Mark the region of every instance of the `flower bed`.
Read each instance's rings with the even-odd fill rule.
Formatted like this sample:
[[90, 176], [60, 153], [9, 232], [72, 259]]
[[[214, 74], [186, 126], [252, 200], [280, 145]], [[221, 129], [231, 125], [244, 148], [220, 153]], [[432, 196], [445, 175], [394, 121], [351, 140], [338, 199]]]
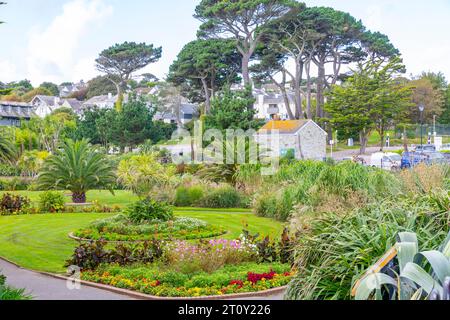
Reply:
[[97, 221], [93, 223], [87, 229], [75, 231], [74, 236], [79, 238], [93, 240], [103, 239], [107, 241], [140, 241], [157, 239], [158, 240], [171, 240], [175, 239], [184, 240], [189, 240], [211, 238], [223, 235], [227, 232], [222, 228], [210, 225], [201, 220], [183, 217], [177, 218], [172, 221], [163, 221], [155, 220], [136, 224], [129, 220], [126, 215], [119, 215], [112, 218]]
[[121, 267], [117, 265], [102, 265], [94, 271], [82, 272], [82, 280], [109, 285], [116, 287], [135, 291], [160, 297], [195, 297], [257, 292], [285, 286], [290, 282], [294, 274], [288, 264], [274, 263], [259, 264], [255, 263], [246, 263], [238, 265], [227, 265], [211, 273], [204, 272], [190, 273], [184, 273], [168, 269], [161, 265], [156, 264]]

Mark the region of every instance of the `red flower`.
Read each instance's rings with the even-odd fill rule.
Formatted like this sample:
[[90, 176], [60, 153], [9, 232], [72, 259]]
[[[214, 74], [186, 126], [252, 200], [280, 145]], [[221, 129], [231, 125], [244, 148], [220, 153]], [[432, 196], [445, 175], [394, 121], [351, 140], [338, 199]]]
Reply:
[[238, 286], [239, 290], [240, 289], [243, 287], [244, 283], [243, 281], [239, 280], [232, 280], [230, 283], [231, 286]]
[[264, 279], [268, 280], [272, 280], [275, 276], [276, 274], [275, 272], [271, 270], [271, 272], [269, 273], [258, 274], [249, 272], [247, 276], [247, 280], [252, 283], [255, 284], [260, 281]]

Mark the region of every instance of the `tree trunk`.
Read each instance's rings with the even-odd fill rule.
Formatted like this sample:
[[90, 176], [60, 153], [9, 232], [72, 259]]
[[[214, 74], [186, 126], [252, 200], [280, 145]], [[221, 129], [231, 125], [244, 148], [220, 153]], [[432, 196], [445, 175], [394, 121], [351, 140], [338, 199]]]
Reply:
[[383, 152], [384, 150], [384, 146], [385, 142], [384, 140], [385, 136], [384, 133], [384, 129], [381, 129], [379, 133], [381, 137], [380, 140], [381, 138], [380, 145], [380, 151]]
[[206, 79], [207, 78], [201, 78], [201, 81], [203, 85], [203, 88], [205, 96], [205, 114], [209, 114], [211, 110], [211, 103], [210, 94], [208, 86]]
[[249, 69], [249, 65], [251, 56], [249, 53], [244, 53], [242, 57], [242, 73], [245, 87], [250, 86], [251, 86], [251, 81]]
[[72, 198], [73, 203], [80, 204], [86, 203], [86, 193], [84, 192], [74, 192], [73, 191]]
[[308, 119], [312, 119], [311, 101], [312, 97], [311, 98], [312, 93], [311, 74], [310, 75], [311, 64], [311, 60], [310, 60], [306, 62], [305, 68], [307, 79], [307, 85], [306, 104], [306, 111]]
[[319, 119], [324, 117], [324, 102], [325, 76], [326, 76], [325, 72], [325, 66], [323, 62], [319, 61], [318, 65], [318, 69], [317, 90], [317, 99], [316, 97], [317, 104], [316, 115]]
[[299, 61], [301, 62], [296, 61], [296, 72], [294, 84], [295, 97], [296, 109], [296, 118], [299, 119], [304, 119], [303, 107], [302, 102], [301, 86], [303, 71], [303, 66], [304, 68], [303, 62]]
[[404, 126], [403, 134], [404, 134], [403, 138], [404, 146], [404, 151], [407, 152], [409, 151], [408, 143], [408, 139], [407, 135], [406, 126]]
[[360, 146], [361, 144], [360, 153], [362, 155], [364, 155], [366, 152], [368, 140], [368, 132], [367, 134], [366, 130], [364, 130], [360, 132]]

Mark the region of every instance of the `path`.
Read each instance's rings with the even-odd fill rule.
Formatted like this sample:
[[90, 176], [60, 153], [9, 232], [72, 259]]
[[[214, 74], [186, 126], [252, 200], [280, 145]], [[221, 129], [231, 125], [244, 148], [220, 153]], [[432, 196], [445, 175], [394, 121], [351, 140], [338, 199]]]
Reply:
[[53, 278], [42, 274], [20, 268], [1, 259], [0, 260], [0, 273], [7, 277], [7, 284], [12, 287], [17, 288], [26, 288], [26, 294], [33, 296], [33, 299], [38, 300], [131, 300], [131, 298], [127, 296], [99, 289], [86, 286], [82, 286], [80, 290], [71, 290], [67, 289], [65, 280]]
[[[334, 159], [339, 161], [345, 159], [343, 158], [351, 157], [357, 155], [359, 155], [359, 149], [351, 149], [349, 150], [345, 150], [341, 151], [333, 152], [333, 157]], [[380, 147], [376, 147], [368, 147], [366, 150], [366, 154], [361, 157], [365, 158], [369, 158], [372, 154], [380, 151]], [[385, 149], [383, 150], [387, 152], [402, 149], [402, 146], [398, 146], [396, 147], [383, 148]]]
[[[20, 268], [10, 263], [5, 261], [0, 258], [0, 273], [7, 277], [7, 284], [12, 287], [17, 288], [25, 288], [27, 294], [31, 295], [34, 300], [134, 300], [131, 297], [108, 291], [83, 285], [80, 290], [71, 290], [67, 289], [65, 280], [55, 278], [35, 272]], [[251, 298], [239, 299], [242, 300], [283, 300], [283, 294], [277, 294], [267, 297], [255, 299]]]

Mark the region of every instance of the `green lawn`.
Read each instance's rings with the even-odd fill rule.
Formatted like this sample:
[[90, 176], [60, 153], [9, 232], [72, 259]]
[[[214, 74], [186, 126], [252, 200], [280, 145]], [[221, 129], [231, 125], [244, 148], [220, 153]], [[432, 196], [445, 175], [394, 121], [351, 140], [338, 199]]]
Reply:
[[[113, 196], [109, 191], [99, 190], [96, 190], [87, 192], [87, 201], [90, 202], [97, 201], [102, 204], [107, 205], [117, 205], [124, 206], [132, 202], [137, 200], [137, 197], [132, 193], [128, 191], [115, 191], [115, 194]], [[15, 192], [9, 192], [10, 193], [19, 194], [23, 196], [27, 196], [34, 204], [38, 203], [39, 197], [42, 192], [34, 191], [17, 191]], [[72, 202], [70, 195], [70, 192], [63, 192], [66, 196], [67, 202]], [[8, 192], [0, 191], [0, 196]]]
[[[110, 216], [110, 214], [59, 214], [49, 215], [33, 215], [0, 217], [0, 256], [29, 269], [49, 272], [64, 273], [63, 263], [71, 256], [76, 245], [75, 241], [69, 239], [68, 234], [73, 231], [85, 227], [92, 221]], [[202, 219], [212, 224], [224, 226], [229, 232], [225, 237], [230, 239], [238, 237], [245, 224], [249, 224], [249, 230], [256, 233], [278, 236], [282, 232], [283, 224], [270, 219], [257, 217], [250, 213], [214, 210], [210, 211], [189, 209], [176, 211], [177, 216], [187, 216]], [[119, 198], [122, 203], [128, 202], [125, 194]], [[103, 194], [92, 193], [93, 196], [103, 196]], [[114, 199], [115, 203], [120, 204], [118, 199]]]

